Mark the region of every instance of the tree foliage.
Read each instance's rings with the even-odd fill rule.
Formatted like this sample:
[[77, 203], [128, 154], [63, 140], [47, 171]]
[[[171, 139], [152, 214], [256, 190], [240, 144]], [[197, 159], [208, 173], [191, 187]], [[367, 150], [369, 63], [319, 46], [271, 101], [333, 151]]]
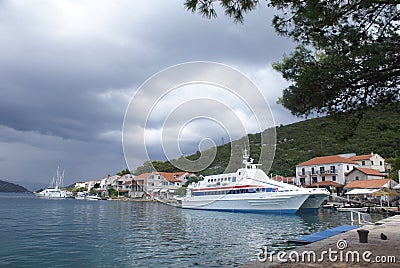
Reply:
[[121, 176], [128, 174], [131, 174], [131, 172], [127, 167], [126, 169], [116, 173], [116, 175]]
[[[365, 109], [380, 104], [395, 103], [400, 101], [400, 14], [399, 0], [355, 0], [351, 1], [339, 0], [269, 0], [267, 5], [276, 9], [278, 14], [274, 16], [273, 24], [277, 33], [292, 38], [298, 45], [294, 51], [288, 56], [284, 55], [282, 61], [273, 65], [291, 84], [284, 90], [279, 102], [297, 116], [306, 116], [314, 112], [333, 114], [345, 111], [349, 111], [362, 115]], [[235, 22], [242, 22], [244, 14], [258, 7], [261, 1], [243, 0], [186, 0], [185, 5], [189, 11], [198, 12], [209, 19], [217, 16], [215, 4], [219, 4], [228, 16], [233, 18]]]

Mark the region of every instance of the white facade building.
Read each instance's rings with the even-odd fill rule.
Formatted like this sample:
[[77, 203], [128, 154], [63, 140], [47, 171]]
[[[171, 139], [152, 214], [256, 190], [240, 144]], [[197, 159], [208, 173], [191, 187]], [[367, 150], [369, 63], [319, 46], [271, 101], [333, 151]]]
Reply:
[[338, 183], [344, 185], [346, 181], [345, 182], [345, 177], [347, 173], [348, 173], [356, 167], [358, 167], [357, 163], [347, 158], [335, 155], [336, 156], [331, 156], [317, 157], [301, 163], [296, 166], [296, 184], [299, 185], [311, 185], [311, 184], [323, 181], [330, 181]]
[[356, 162], [359, 166], [359, 167], [364, 168], [373, 169], [385, 174], [389, 172], [390, 168], [389, 164], [385, 163], [385, 159], [376, 153], [371, 152], [371, 154], [361, 155], [349, 157], [349, 160]]

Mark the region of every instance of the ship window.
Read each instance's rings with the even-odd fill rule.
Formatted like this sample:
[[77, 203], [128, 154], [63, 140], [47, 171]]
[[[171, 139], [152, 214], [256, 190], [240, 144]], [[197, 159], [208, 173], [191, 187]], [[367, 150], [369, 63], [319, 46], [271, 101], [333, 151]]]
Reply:
[[232, 182], [236, 182], [236, 177], [232, 177]]

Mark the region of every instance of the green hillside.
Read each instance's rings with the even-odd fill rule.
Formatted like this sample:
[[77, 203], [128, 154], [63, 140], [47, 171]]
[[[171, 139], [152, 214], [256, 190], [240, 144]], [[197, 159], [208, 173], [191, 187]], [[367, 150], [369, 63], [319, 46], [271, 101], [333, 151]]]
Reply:
[[[346, 153], [366, 154], [376, 152], [392, 164], [393, 170], [391, 177], [397, 180], [397, 171], [400, 167], [400, 103], [389, 106], [376, 108], [367, 111], [355, 128], [355, 117], [348, 114], [315, 118], [284, 126], [276, 127], [276, 136], [277, 136], [275, 157], [269, 173], [278, 174], [285, 176], [295, 176], [295, 165], [314, 157]], [[217, 147], [217, 155], [212, 164], [206, 169], [198, 173], [204, 175], [217, 174], [225, 171], [230, 157], [231, 148], [243, 143], [243, 139]], [[250, 144], [251, 156], [257, 160], [260, 153], [261, 143], [261, 134], [248, 134]], [[153, 164], [158, 171], [174, 172], [176, 169], [170, 162], [153, 161]], [[149, 162], [135, 170], [136, 174], [150, 171]], [[200, 151], [186, 158], [194, 160], [200, 156]]]

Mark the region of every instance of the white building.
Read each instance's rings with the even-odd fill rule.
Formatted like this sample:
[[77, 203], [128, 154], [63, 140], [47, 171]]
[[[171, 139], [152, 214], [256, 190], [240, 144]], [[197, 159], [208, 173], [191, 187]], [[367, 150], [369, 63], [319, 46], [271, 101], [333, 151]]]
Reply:
[[346, 175], [346, 184], [352, 181], [361, 180], [369, 180], [382, 179], [386, 178], [386, 175], [374, 169], [357, 167], [358, 168], [355, 168], [350, 172]]
[[344, 185], [346, 181], [345, 178], [346, 174], [353, 170], [354, 168], [359, 167], [357, 163], [347, 158], [340, 156], [337, 155], [333, 156], [316, 157], [302, 163], [301, 163], [296, 166], [296, 184], [301, 185], [308, 185], [319, 182], [324, 181], [330, 181], [338, 183]]
[[74, 184], [74, 188], [78, 189], [82, 188], [86, 188], [86, 182], [77, 182]]
[[170, 194], [173, 194], [175, 190], [183, 186], [186, 182], [188, 178], [195, 175], [185, 172], [177, 172], [173, 173], [163, 172], [153, 172], [147, 176], [146, 187], [148, 193], [156, 198], [168, 198]]
[[390, 165], [386, 163], [385, 164], [385, 159], [376, 153], [371, 152], [371, 154], [361, 155], [348, 157], [350, 158], [348, 159], [357, 163], [359, 167], [364, 168], [373, 169], [379, 171], [380, 173], [388, 173], [390, 170]]

